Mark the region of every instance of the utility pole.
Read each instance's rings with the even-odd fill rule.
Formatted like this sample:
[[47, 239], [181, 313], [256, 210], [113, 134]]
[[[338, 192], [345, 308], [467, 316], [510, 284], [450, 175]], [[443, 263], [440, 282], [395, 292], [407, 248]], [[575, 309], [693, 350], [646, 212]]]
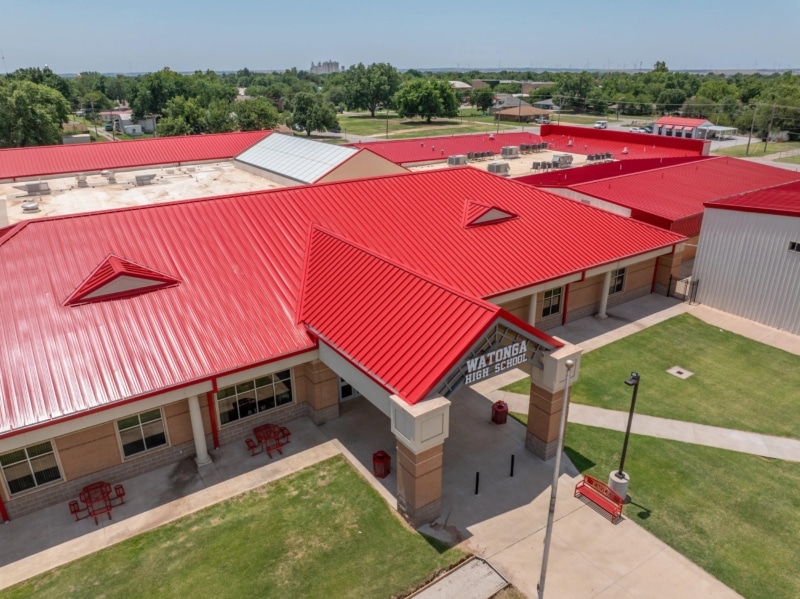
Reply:
[[764, 152], [766, 154], [768, 139], [769, 141], [769, 136], [772, 129], [773, 122], [775, 114], [775, 110], [776, 106], [777, 105], [773, 104], [772, 112], [770, 120], [765, 139]]
[[754, 125], [758, 108], [758, 104], [755, 104], [754, 107], [753, 116], [746, 149], [746, 156], [749, 156], [749, 149], [754, 129]]

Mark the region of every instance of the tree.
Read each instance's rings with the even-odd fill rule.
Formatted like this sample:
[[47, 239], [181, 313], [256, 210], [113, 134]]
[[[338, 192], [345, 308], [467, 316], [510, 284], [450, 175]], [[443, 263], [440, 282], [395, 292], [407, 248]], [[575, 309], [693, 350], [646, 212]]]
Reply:
[[343, 84], [346, 96], [346, 101], [348, 109], [367, 109], [373, 118], [379, 105], [388, 106], [401, 84], [401, 77], [398, 71], [388, 63], [374, 63], [366, 67], [361, 63], [351, 66], [345, 73]]
[[164, 116], [158, 123], [158, 134], [161, 136], [170, 136], [196, 134], [203, 131], [203, 121], [205, 117], [205, 111], [199, 106], [195, 100], [191, 98], [187, 99], [182, 96], [178, 96], [169, 100], [166, 105], [163, 112]]
[[68, 102], [71, 98], [71, 91], [67, 80], [54, 73], [49, 67], [46, 66], [42, 69], [36, 67], [19, 69], [13, 72], [9, 77], [16, 80], [23, 81], [28, 81], [49, 87], [59, 92]]
[[657, 72], [661, 72], [665, 73], [668, 72], [668, 69], [665, 62], [663, 61], [657, 61], [654, 65], [653, 71]]
[[61, 142], [62, 124], [67, 122], [70, 111], [70, 105], [61, 93], [48, 86], [25, 80], [13, 80], [4, 83], [0, 80], [0, 147], [19, 147], [56, 144]]
[[233, 111], [233, 107], [232, 102], [225, 100], [215, 100], [205, 109], [205, 113], [201, 120], [202, 129], [204, 133], [216, 133], [231, 132], [236, 128], [237, 122], [236, 115]]
[[324, 131], [330, 128], [338, 126], [338, 119], [333, 105], [325, 99], [323, 95], [319, 93], [305, 92], [300, 92], [295, 95], [293, 102], [293, 111], [290, 119], [291, 124], [298, 125], [310, 136], [312, 130]]
[[471, 96], [472, 101], [481, 112], [486, 112], [491, 106], [494, 100], [494, 93], [491, 88], [488, 87], [473, 89]]
[[247, 131], [273, 129], [277, 127], [279, 120], [279, 116], [271, 101], [264, 98], [255, 98], [238, 102], [235, 106], [236, 120], [238, 127], [240, 131]]
[[458, 101], [448, 82], [434, 79], [415, 79], [408, 83], [394, 95], [394, 104], [399, 116], [404, 117], [413, 117], [417, 116], [425, 118], [428, 124], [433, 117], [454, 117], [458, 115]]
[[178, 96], [188, 97], [187, 78], [166, 67], [160, 71], [146, 74], [140, 82], [131, 103], [131, 107], [135, 117], [140, 119], [152, 114], [162, 114], [170, 100]]
[[679, 109], [687, 99], [687, 94], [683, 89], [675, 88], [665, 88], [658, 96], [656, 100], [657, 108], [659, 111], [668, 113]]

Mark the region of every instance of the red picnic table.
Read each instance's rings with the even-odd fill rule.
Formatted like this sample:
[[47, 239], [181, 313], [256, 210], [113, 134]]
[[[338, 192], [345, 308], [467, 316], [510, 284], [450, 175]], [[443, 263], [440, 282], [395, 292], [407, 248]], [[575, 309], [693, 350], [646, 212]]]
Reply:
[[288, 428], [269, 423], [254, 428], [253, 432], [258, 442], [268, 454], [272, 458], [271, 452], [275, 450], [282, 454], [282, 447], [289, 442], [290, 433]]
[[[80, 507], [77, 501], [71, 501], [69, 505], [70, 511], [75, 517], [76, 521], [84, 518], [93, 517], [97, 525], [98, 523], [98, 516], [107, 513], [110, 521], [112, 508], [124, 503], [125, 490], [121, 484], [116, 485], [112, 495], [112, 488], [110, 484], [104, 481], [99, 481], [86, 486], [82, 489], [79, 495], [79, 499], [85, 505], [84, 509]], [[85, 516], [82, 512], [86, 512]]]

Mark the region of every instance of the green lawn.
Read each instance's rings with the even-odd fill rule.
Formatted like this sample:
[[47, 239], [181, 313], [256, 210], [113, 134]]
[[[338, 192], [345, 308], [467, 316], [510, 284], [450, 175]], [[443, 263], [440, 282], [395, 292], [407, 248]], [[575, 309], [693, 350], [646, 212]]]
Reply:
[[780, 158], [776, 159], [776, 161], [794, 164], [800, 164], [800, 155], [794, 155], [788, 157]]
[[[461, 135], [473, 133], [494, 132], [498, 129], [494, 126], [477, 123], [474, 125], [468, 125], [457, 127], [450, 127], [432, 128], [427, 130], [403, 131], [394, 134], [390, 134], [390, 139], [417, 138], [436, 136], [457, 135]], [[501, 133], [504, 129], [501, 125], [500, 129]]]
[[[634, 369], [642, 375], [635, 412], [654, 416], [800, 439], [800, 404], [797, 391], [800, 387], [800, 357], [711, 326], [688, 314], [683, 314], [588, 353], [582, 357], [580, 376], [573, 388], [572, 401], [608, 409], [628, 411], [632, 394], [623, 382]], [[682, 380], [665, 372], [669, 368], [677, 365], [696, 373], [688, 379]], [[531, 379], [524, 379], [504, 389], [515, 392], [529, 393]]]
[[[632, 502], [624, 508], [624, 515], [641, 526], [748, 599], [767, 599], [800, 597], [800, 563], [796, 554], [800, 535], [800, 464], [712, 448], [647, 437], [631, 435], [625, 467], [631, 478], [629, 492]], [[566, 441], [566, 452], [579, 470], [605, 481], [612, 470], [617, 468], [625, 433], [569, 424]]]
[[336, 457], [318, 465], [56, 569], [0, 593], [1, 598], [45, 597], [49, 599], [73, 597], [176, 598], [181, 597], [214, 598], [218, 597], [289, 598], [390, 597], [418, 586], [437, 570], [461, 559], [466, 554], [424, 537], [406, 528], [375, 491], [341, 457]]
[[800, 142], [784, 142], [778, 143], [770, 142], [766, 144], [766, 151], [765, 144], [755, 137], [750, 143], [749, 154], [746, 154], [747, 144], [742, 144], [725, 148], [721, 148], [713, 151], [714, 154], [723, 155], [741, 158], [746, 156], [755, 157], [779, 153], [800, 148]]
[[565, 124], [582, 124], [580, 125], [592, 124], [599, 120], [608, 120], [608, 117], [590, 117], [567, 115], [562, 114], [560, 117], [556, 114], [550, 116], [551, 123], [558, 124], [559, 122]]
[[[463, 133], [470, 133], [486, 131], [496, 126], [493, 117], [469, 116], [463, 116], [450, 119], [435, 119], [428, 123], [421, 119], [401, 119], [391, 112], [388, 119], [388, 130], [390, 138], [424, 137], [428, 135], [443, 134], [452, 134], [449, 130], [445, 133], [433, 133], [437, 129], [444, 130], [450, 128], [464, 128]], [[368, 114], [353, 116], [338, 116], [339, 125], [343, 132], [352, 135], [384, 137], [387, 131], [387, 119], [385, 113], [377, 116], [373, 119]], [[514, 128], [518, 125], [500, 124], [500, 130]]]

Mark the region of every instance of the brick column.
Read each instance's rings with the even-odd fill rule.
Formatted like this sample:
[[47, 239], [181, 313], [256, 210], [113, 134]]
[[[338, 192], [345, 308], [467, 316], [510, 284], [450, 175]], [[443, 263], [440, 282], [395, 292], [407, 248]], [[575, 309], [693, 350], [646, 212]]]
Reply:
[[193, 437], [196, 454], [195, 460], [198, 466], [202, 466], [211, 463], [211, 459], [208, 453], [205, 434], [198, 396], [192, 396], [188, 398], [188, 404]]
[[398, 510], [403, 517], [415, 527], [421, 526], [434, 520], [441, 514], [443, 445], [439, 445], [416, 454], [398, 440], [397, 445], [397, 480]]
[[339, 416], [339, 378], [337, 374], [321, 361], [315, 360], [304, 364], [304, 373], [306, 381], [304, 399], [308, 406], [309, 418], [316, 424], [322, 424]]
[[415, 528], [431, 522], [440, 515], [442, 498], [442, 472], [443, 444], [449, 433], [449, 401], [442, 397], [436, 397], [411, 406], [396, 396], [391, 396], [390, 401], [391, 428], [397, 439], [397, 491], [398, 511]]
[[526, 440], [526, 447], [538, 457], [547, 460], [555, 456], [557, 449], [561, 412], [564, 407], [563, 398], [567, 371], [564, 362], [568, 359], [574, 360], [576, 365], [571, 378], [571, 384], [577, 380], [579, 373], [581, 349], [570, 344], [566, 344], [561, 348], [544, 357], [544, 367], [532, 369]]
[[682, 261], [683, 245], [679, 243], [675, 253], [667, 254], [660, 256], [657, 262], [655, 276], [655, 292], [659, 294], [666, 294], [671, 275], [674, 280], [678, 278], [680, 271], [680, 266]]

